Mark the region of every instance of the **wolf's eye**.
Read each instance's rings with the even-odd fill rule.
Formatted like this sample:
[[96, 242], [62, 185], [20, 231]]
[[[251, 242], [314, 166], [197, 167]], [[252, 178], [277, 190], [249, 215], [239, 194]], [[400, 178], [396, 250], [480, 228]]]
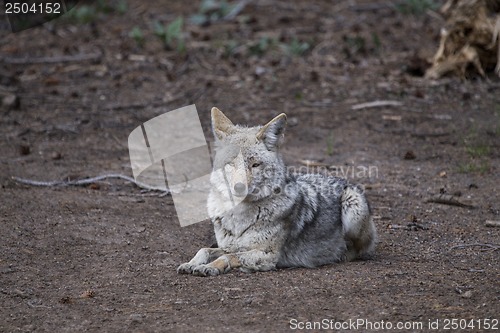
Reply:
[[260, 166], [262, 164], [258, 162], [257, 162], [252, 164], [252, 168], [256, 168]]

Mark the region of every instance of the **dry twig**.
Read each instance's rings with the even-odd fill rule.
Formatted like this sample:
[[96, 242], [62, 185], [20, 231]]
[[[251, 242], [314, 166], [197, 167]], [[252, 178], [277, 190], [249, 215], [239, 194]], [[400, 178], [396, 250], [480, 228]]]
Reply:
[[477, 207], [471, 204], [467, 203], [465, 203], [460, 201], [455, 197], [451, 195], [444, 194], [440, 194], [436, 196], [434, 196], [426, 200], [427, 203], [436, 203], [455, 206], [469, 208], [475, 208]]
[[485, 226], [490, 227], [500, 227], [500, 221], [488, 220], [485, 222]]
[[404, 105], [402, 103], [398, 101], [386, 100], [375, 100], [377, 101], [362, 103], [353, 105], [351, 108], [353, 110], [359, 110], [369, 108], [381, 107], [390, 106], [400, 106]]
[[0, 62], [8, 64], [29, 64], [52, 63], [71, 62], [75, 62], [91, 60], [97, 60], [102, 57], [102, 53], [91, 53], [89, 54], [80, 54], [63, 56], [45, 57], [41, 57], [33, 58], [25, 57], [21, 58], [17, 57], [6, 57], [0, 58]]
[[470, 244], [463, 244], [454, 246], [450, 248], [451, 250], [456, 249], [462, 249], [468, 247], [485, 247], [489, 248], [493, 251], [500, 249], [500, 247], [499, 245], [484, 243], [472, 243]]
[[169, 190], [165, 190], [164, 188], [156, 187], [137, 181], [133, 178], [125, 175], [119, 174], [106, 174], [94, 177], [76, 180], [58, 181], [40, 181], [29, 179], [22, 178], [13, 176], [12, 179], [15, 181], [26, 185], [47, 187], [68, 186], [77, 186], [88, 185], [106, 179], [121, 179], [134, 184], [139, 187], [151, 191], [160, 191], [168, 194]]

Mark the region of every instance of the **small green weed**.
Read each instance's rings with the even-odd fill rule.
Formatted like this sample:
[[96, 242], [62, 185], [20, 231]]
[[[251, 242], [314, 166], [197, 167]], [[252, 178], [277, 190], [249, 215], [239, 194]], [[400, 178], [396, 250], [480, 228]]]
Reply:
[[86, 24], [96, 20], [98, 15], [98, 13], [95, 7], [93, 6], [85, 5], [81, 5], [83, 6], [78, 6], [69, 11], [66, 15], [67, 15], [68, 20], [73, 21], [80, 24]]
[[302, 92], [301, 91], [297, 91], [294, 95], [295, 100], [298, 102], [302, 101], [304, 97]]
[[117, 12], [122, 15], [126, 13], [128, 9], [128, 4], [126, 0], [119, 0], [115, 7], [116, 12]]
[[224, 50], [223, 52], [223, 56], [226, 58], [228, 58], [235, 55], [237, 51], [240, 46], [237, 41], [233, 40], [229, 40], [228, 42], [223, 45]]
[[200, 25], [204, 25], [212, 23], [221, 20], [230, 13], [234, 6], [229, 4], [224, 0], [216, 1], [218, 0], [202, 0], [199, 7], [198, 13], [190, 16], [189, 21], [194, 24]]
[[356, 36], [352, 37], [347, 35], [343, 37], [343, 39], [345, 44], [343, 50], [344, 54], [348, 57], [351, 57], [360, 54], [365, 54], [366, 52], [366, 42], [365, 38], [361, 36]]
[[131, 37], [135, 41], [138, 46], [142, 47], [144, 44], [144, 35], [141, 29], [137, 26], [135, 26], [129, 33], [129, 37]]
[[332, 156], [334, 151], [333, 146], [334, 148], [334, 142], [333, 131], [331, 131], [329, 136], [327, 137], [326, 144], [326, 152], [328, 156]]
[[68, 20], [75, 22], [79, 24], [86, 24], [96, 20], [101, 16], [116, 13], [123, 15], [128, 9], [128, 4], [126, 0], [111, 1], [99, 0], [94, 3], [90, 5], [86, 5], [76, 6], [71, 9], [65, 16]]
[[458, 171], [462, 173], [485, 173], [489, 172], [491, 168], [488, 160], [488, 156], [491, 152], [491, 146], [485, 141], [485, 138], [480, 138], [479, 132], [477, 128], [473, 126], [465, 136], [464, 135], [463, 142], [465, 151], [470, 158], [470, 161], [467, 163], [461, 163], [458, 167]]
[[235, 40], [230, 40], [222, 44], [223, 50], [223, 56], [227, 58], [235, 55], [244, 53], [248, 56], [256, 56], [261, 57], [270, 52], [273, 56], [279, 57], [284, 55], [289, 56], [297, 56], [295, 57], [303, 56], [311, 49], [311, 45], [308, 42], [302, 41], [295, 37], [293, 38], [287, 43], [280, 42], [277, 38], [268, 36], [263, 36], [255, 40], [241, 44]]
[[283, 48], [284, 48], [286, 54], [293, 56], [301, 56], [305, 54], [310, 48], [310, 44], [306, 42], [302, 42], [297, 39], [298, 38], [293, 38], [291, 42], [288, 44], [284, 44]]
[[381, 40], [379, 36], [376, 32], [372, 32], [371, 36], [374, 47], [375, 52], [380, 52], [382, 45]]
[[476, 144], [472, 145], [466, 146], [466, 150], [469, 155], [470, 156], [474, 158], [478, 158], [486, 156], [490, 153], [490, 148], [488, 145], [484, 144]]
[[396, 5], [396, 9], [403, 14], [408, 15], [416, 15], [416, 16], [424, 14], [428, 10], [436, 10], [440, 5], [434, 0], [405, 0], [400, 3]]
[[478, 164], [470, 162], [468, 163], [462, 163], [458, 165], [458, 172], [461, 173], [479, 173], [483, 174], [489, 172], [490, 168], [491, 168], [490, 165], [487, 161], [483, 161]]
[[500, 136], [500, 104], [497, 104], [496, 107], [495, 115], [497, 119], [497, 124], [495, 130], [495, 134], [496, 136]]
[[487, 144], [479, 137], [478, 130], [476, 127], [472, 127], [463, 139], [464, 146], [467, 153], [470, 157], [475, 158], [480, 158], [486, 156], [490, 153], [490, 146]]
[[276, 47], [277, 43], [276, 39], [275, 39], [268, 37], [261, 37], [260, 39], [252, 43], [248, 46], [248, 50], [251, 55], [254, 55], [261, 56], [268, 52], [271, 49]]
[[159, 37], [163, 42], [166, 49], [171, 50], [177, 49], [176, 50], [181, 53], [185, 52], [185, 44], [183, 35], [182, 31], [183, 23], [183, 17], [178, 17], [172, 22], [165, 26], [157, 21], [154, 24], [154, 31], [155, 35]]

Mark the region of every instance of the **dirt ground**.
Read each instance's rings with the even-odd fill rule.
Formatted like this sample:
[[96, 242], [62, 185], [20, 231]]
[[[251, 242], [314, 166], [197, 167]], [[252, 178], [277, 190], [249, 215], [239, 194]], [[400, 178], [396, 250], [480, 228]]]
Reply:
[[[428, 331], [430, 321], [439, 320], [439, 332], [445, 329], [446, 320], [463, 319], [468, 332], [483, 331], [486, 318], [500, 327], [500, 228], [486, 226], [486, 220], [500, 221], [500, 79], [494, 77], [427, 81], [422, 78], [426, 58], [436, 52], [442, 22], [434, 13], [408, 14], [377, 1], [282, 1], [260, 0], [248, 3], [235, 20], [200, 26], [186, 20], [199, 9], [199, 3], [129, 1], [126, 11], [98, 12], [91, 23], [80, 23], [73, 19], [61, 19], [15, 34], [2, 30], [0, 44], [0, 88], [18, 97], [20, 102], [1, 106], [0, 159], [0, 332], [125, 332], [286, 332], [305, 322], [364, 320], [374, 323], [422, 323], [423, 327], [396, 331]], [[212, 141], [208, 110], [216, 105], [237, 123], [257, 125], [284, 111], [289, 119], [283, 153], [288, 164], [301, 167], [305, 160], [321, 162], [366, 188], [380, 237], [376, 253], [372, 259], [309, 269], [294, 269], [248, 274], [237, 271], [211, 279], [176, 274], [177, 266], [214, 241], [209, 221], [180, 228], [171, 197], [162, 197], [120, 180], [97, 182], [88, 186], [46, 187], [27, 186], [12, 180], [13, 176], [37, 180], [81, 179], [115, 172], [132, 176], [127, 145], [128, 134], [143, 122], [171, 110], [195, 103], [208, 141]], [[168, 23], [183, 15], [185, 51], [166, 48], [153, 31], [154, 21]], [[356, 104], [388, 99], [402, 104], [354, 109]], [[437, 195], [459, 201], [463, 206], [426, 202]], [[143, 39], [129, 36], [135, 26], [143, 32]], [[352, 331], [370, 332], [370, 327], [361, 326]], [[360, 167], [371, 167], [371, 173], [359, 173]], [[77, 59], [90, 53], [91, 59]]]

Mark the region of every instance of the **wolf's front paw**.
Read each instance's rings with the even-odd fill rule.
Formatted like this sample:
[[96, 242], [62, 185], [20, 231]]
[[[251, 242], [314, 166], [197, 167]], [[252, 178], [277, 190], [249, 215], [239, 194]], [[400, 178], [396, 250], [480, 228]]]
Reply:
[[189, 263], [182, 263], [177, 269], [177, 273], [180, 274], [190, 274], [192, 273], [195, 266]]
[[216, 276], [222, 273], [215, 267], [208, 265], [198, 265], [200, 266], [196, 266], [192, 271], [192, 274], [198, 276], [206, 277], [207, 276]]

